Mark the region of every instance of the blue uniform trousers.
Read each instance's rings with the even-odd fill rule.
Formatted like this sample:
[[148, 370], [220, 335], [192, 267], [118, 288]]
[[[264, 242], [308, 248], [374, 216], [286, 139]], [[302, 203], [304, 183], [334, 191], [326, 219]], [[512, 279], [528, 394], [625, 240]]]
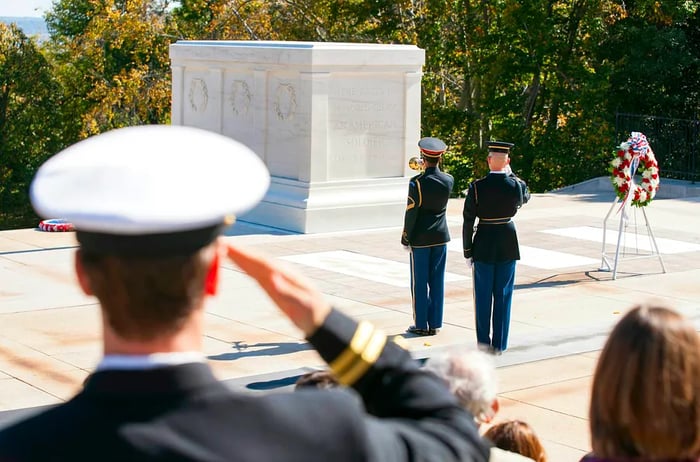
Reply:
[[[505, 351], [507, 346], [512, 298], [514, 287], [516, 260], [497, 263], [474, 262], [473, 267], [477, 341], [480, 345], [487, 346], [499, 351]], [[491, 324], [493, 328], [492, 337], [490, 335]]]
[[412, 248], [410, 256], [411, 276], [411, 291], [413, 304], [414, 326], [419, 329], [437, 329], [442, 327], [444, 300], [444, 283], [447, 249], [446, 244], [428, 247]]

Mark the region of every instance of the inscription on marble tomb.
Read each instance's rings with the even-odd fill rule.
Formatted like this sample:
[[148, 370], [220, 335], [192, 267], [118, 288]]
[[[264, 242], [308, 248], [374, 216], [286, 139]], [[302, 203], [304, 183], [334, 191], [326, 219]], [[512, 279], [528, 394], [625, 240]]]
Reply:
[[344, 177], [366, 175], [367, 161], [373, 164], [372, 170], [380, 174], [389, 176], [396, 174], [392, 159], [396, 158], [401, 149], [401, 140], [403, 136], [404, 121], [403, 106], [403, 88], [400, 83], [389, 81], [363, 80], [346, 78], [339, 81], [338, 85], [329, 92], [329, 128], [333, 131], [329, 152], [329, 158], [334, 164], [345, 165], [344, 169], [329, 166], [331, 173]]

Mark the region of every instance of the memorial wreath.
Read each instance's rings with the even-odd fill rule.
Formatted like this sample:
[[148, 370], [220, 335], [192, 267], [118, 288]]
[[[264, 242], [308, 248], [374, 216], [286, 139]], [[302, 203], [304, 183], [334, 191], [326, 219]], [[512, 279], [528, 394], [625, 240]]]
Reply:
[[[625, 205], [627, 200], [631, 200], [631, 206], [642, 207], [648, 205], [654, 198], [659, 188], [660, 181], [658, 163], [645, 135], [639, 132], [632, 132], [630, 138], [619, 146], [615, 156], [611, 163], [611, 180], [617, 196]], [[638, 172], [641, 176], [641, 181], [638, 185], [634, 179]]]
[[39, 224], [39, 229], [43, 231], [52, 232], [59, 232], [74, 231], [74, 227], [72, 223], [62, 219], [48, 219], [46, 220], [42, 220]]

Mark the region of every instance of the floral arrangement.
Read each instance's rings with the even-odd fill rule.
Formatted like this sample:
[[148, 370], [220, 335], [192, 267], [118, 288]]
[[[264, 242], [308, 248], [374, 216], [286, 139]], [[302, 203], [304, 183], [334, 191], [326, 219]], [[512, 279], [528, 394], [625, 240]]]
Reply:
[[74, 226], [69, 222], [63, 219], [48, 219], [46, 220], [42, 220], [39, 224], [39, 229], [43, 231], [51, 232], [55, 232], [74, 231]]
[[[658, 163], [645, 135], [639, 132], [632, 132], [630, 138], [619, 146], [616, 155], [611, 162], [611, 180], [617, 196], [624, 204], [627, 200], [631, 200], [631, 206], [642, 207], [648, 205], [654, 198], [659, 188], [660, 181]], [[637, 184], [634, 179], [636, 173], [641, 175], [641, 183]]]

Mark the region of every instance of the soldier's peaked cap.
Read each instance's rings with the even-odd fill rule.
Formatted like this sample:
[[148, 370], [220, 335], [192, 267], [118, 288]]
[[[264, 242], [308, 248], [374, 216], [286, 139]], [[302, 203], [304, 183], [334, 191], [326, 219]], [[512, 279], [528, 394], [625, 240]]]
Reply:
[[148, 125], [116, 129], [83, 140], [54, 155], [38, 169], [30, 188], [30, 200], [39, 216], [47, 218], [61, 218], [71, 222], [76, 229], [76, 236], [84, 251], [106, 255], [145, 257], [166, 257], [190, 254], [213, 241], [236, 216], [250, 209], [261, 200], [268, 188], [270, 179], [268, 170], [258, 156], [246, 146], [230, 138], [213, 132], [191, 127], [166, 125]]
[[514, 145], [513, 143], [498, 141], [488, 141], [488, 149], [489, 153], [494, 153], [509, 154], [510, 150]]
[[441, 140], [437, 138], [431, 137], [425, 137], [419, 140], [418, 145], [423, 155], [429, 157], [438, 158], [447, 150], [447, 145]]

